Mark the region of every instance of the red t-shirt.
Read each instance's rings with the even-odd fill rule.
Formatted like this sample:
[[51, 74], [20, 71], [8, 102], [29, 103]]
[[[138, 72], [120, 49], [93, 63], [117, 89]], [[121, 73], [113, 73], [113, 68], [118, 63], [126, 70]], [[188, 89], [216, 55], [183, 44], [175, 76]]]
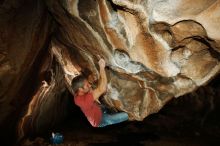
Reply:
[[94, 127], [98, 127], [99, 123], [100, 124], [102, 117], [102, 112], [101, 108], [94, 100], [92, 93], [87, 93], [89, 94], [86, 94], [82, 96], [76, 96], [74, 99], [75, 104], [79, 106], [81, 109], [83, 113], [84, 113], [88, 120], [91, 124]]

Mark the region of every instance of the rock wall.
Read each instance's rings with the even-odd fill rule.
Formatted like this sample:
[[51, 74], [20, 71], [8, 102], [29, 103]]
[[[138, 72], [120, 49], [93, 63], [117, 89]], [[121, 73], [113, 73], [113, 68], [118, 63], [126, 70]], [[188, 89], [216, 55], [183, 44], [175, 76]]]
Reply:
[[107, 61], [108, 91], [104, 98], [103, 102], [115, 110], [128, 112], [135, 120], [141, 121], [151, 114], [156, 113], [170, 100], [194, 91], [199, 87], [206, 84], [218, 74], [220, 67], [219, 63], [220, 41], [220, 30], [218, 26], [220, 19], [220, 0], [199, 0], [191, 1], [185, 0], [167, 1], [153, 0], [64, 0], [37, 0], [7, 1], [3, 0], [0, 4], [0, 89], [0, 121], [1, 129], [7, 129], [12, 126], [11, 130], [18, 126], [18, 132], [21, 138], [29, 131], [36, 133], [55, 124], [65, 117], [66, 113], [65, 106], [67, 102], [66, 91], [71, 92], [70, 84], [72, 79], [83, 72], [91, 73], [91, 80], [96, 82], [99, 77], [97, 62], [101, 56]]
[[21, 111], [25, 110], [34, 92], [42, 79], [46, 77], [47, 66], [42, 67], [45, 62], [49, 62], [50, 58], [48, 49], [50, 42], [51, 35], [53, 28], [53, 24], [52, 17], [49, 15], [45, 5], [42, 1], [26, 1], [28, 0], [14, 1], [13, 0], [5, 1], [4, 0], [0, 2], [0, 114], [0, 127], [1, 131], [2, 131], [0, 135], [2, 143], [6, 140], [9, 142], [13, 142], [14, 135], [13, 134], [16, 130], [16, 125], [23, 112]]
[[[57, 32], [57, 36], [53, 41], [62, 44], [61, 49], [67, 49], [71, 55], [70, 48], [77, 50], [81, 57], [90, 62], [90, 65], [83, 65], [81, 61], [77, 63], [81, 67], [78, 71], [88, 68], [94, 75], [96, 79], [98, 78], [97, 71], [97, 61], [101, 56], [107, 61], [108, 69], [108, 85], [109, 91], [105, 96], [105, 102], [112, 107], [132, 114], [136, 120], [142, 120], [150, 114], [158, 112], [164, 105], [168, 101], [174, 97], [178, 97], [185, 94], [193, 91], [200, 86], [205, 84], [217, 74], [220, 68], [219, 61], [219, 33], [220, 29], [217, 26], [220, 17], [219, 6], [220, 1], [216, 0], [210, 1], [197, 0], [199, 1], [189, 2], [185, 0], [174, 1], [158, 1], [152, 0], [140, 1], [136, 0], [132, 1], [119, 0], [105, 1], [99, 0], [95, 1], [91, 0], [85, 1], [81, 0], [55, 1], [47, 1], [47, 5], [49, 10], [59, 24]], [[77, 74], [75, 70], [70, 69], [67, 74]], [[54, 43], [54, 46], [60, 48], [59, 44]], [[67, 65], [62, 64], [63, 68], [67, 68]], [[79, 59], [73, 57], [76, 61]]]

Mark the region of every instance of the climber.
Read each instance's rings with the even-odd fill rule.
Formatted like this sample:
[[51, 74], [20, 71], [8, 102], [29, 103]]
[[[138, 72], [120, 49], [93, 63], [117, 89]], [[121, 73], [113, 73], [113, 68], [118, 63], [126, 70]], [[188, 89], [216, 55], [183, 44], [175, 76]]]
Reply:
[[92, 89], [91, 85], [86, 78], [82, 75], [81, 75], [77, 77], [72, 80], [72, 87], [74, 95], [74, 99], [73, 99], [76, 105], [79, 106], [82, 111], [87, 118], [90, 123], [93, 127], [105, 127], [105, 126], [114, 124], [122, 122], [128, 120], [128, 114], [125, 112], [120, 112], [112, 114], [106, 113], [106, 112], [102, 107], [101, 103], [99, 102], [99, 98], [106, 92], [107, 88], [107, 79], [105, 69], [105, 63], [104, 59], [100, 59], [98, 63], [99, 65], [100, 74], [100, 78], [97, 87], [94, 89]]

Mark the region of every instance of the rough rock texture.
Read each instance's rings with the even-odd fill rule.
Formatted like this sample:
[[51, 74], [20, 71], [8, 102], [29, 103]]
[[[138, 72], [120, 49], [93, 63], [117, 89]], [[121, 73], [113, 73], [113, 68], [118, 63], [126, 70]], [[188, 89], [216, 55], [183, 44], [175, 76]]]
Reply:
[[[35, 90], [39, 83], [40, 77], [45, 78], [45, 70], [41, 68], [42, 64], [47, 64], [48, 61], [50, 57], [48, 49], [50, 42], [50, 38], [53, 27], [52, 17], [49, 15], [44, 3], [41, 1], [27, 1], [23, 0], [19, 1], [4, 1], [4, 0], [0, 2], [0, 114], [1, 112], [0, 121], [0, 128], [2, 132], [0, 135], [2, 143], [6, 138], [9, 142], [13, 142], [13, 135], [11, 135], [12, 131], [15, 131], [15, 127], [19, 117], [21, 116], [21, 112], [26, 106], [29, 102]], [[44, 68], [47, 69], [46, 65]]]
[[[72, 49], [78, 51], [82, 58], [89, 61], [90, 65], [83, 65], [82, 62], [77, 62], [82, 70], [88, 68], [94, 75], [97, 79], [97, 73], [96, 62], [101, 57], [106, 59], [108, 66], [108, 92], [105, 96], [105, 102], [112, 107], [132, 114], [136, 120], [142, 120], [150, 114], [157, 112], [163, 107], [166, 102], [175, 97], [191, 92], [200, 86], [205, 84], [213, 77], [217, 74], [220, 68], [219, 61], [219, 42], [220, 38], [218, 25], [220, 18], [219, 8], [220, 1], [201, 1], [189, 2], [185, 0], [177, 1], [162, 1], [157, 0], [139, 1], [117, 0], [107, 1], [99, 0], [95, 1], [91, 0], [86, 1], [74, 0], [69, 0], [65, 2], [51, 1], [47, 0], [47, 5], [49, 10], [59, 24], [57, 32], [57, 36], [54, 40], [52, 47], [68, 50]], [[65, 74], [74, 76], [78, 73], [75, 68], [71, 69], [68, 65], [63, 64], [61, 60], [69, 62], [64, 56], [63, 59], [58, 59], [64, 70]], [[76, 62], [79, 59], [74, 58]], [[61, 46], [57, 42], [65, 46]]]
[[[201, 146], [218, 145], [220, 141], [220, 119], [219, 115], [220, 109], [220, 101], [218, 97], [220, 96], [220, 81], [219, 83], [220, 76], [218, 76], [205, 87], [200, 88], [194, 92], [184, 95], [177, 99], [173, 99], [160, 110], [157, 114], [153, 114], [149, 116], [142, 121], [131, 121], [103, 128], [92, 128], [87, 120], [86, 122], [84, 115], [81, 113], [79, 108], [73, 105], [70, 109], [71, 114], [63, 123], [53, 129], [53, 131], [59, 131], [64, 137], [64, 142], [59, 146], [104, 145], [121, 145], [146, 146], [150, 145], [155, 146], [161, 145], [166, 146], [187, 146], [185, 145]], [[26, 139], [19, 145], [22, 146], [49, 145], [50, 142], [48, 137], [52, 134], [49, 132], [43, 139], [38, 137], [30, 139]]]
[[[67, 102], [67, 92], [71, 91], [70, 84], [72, 79], [85, 71], [87, 75], [92, 74], [89, 78], [95, 82], [99, 79], [97, 61], [101, 57], [107, 61], [108, 91], [104, 98], [103, 102], [113, 109], [127, 112], [136, 120], [141, 121], [149, 115], [157, 112], [171, 99], [193, 91], [205, 84], [217, 75], [220, 69], [219, 61], [220, 43], [220, 0], [197, 0], [193, 1], [183, 0], [168, 0], [164, 1], [158, 0], [47, 0], [35, 0], [7, 1], [3, 0], [0, 4], [0, 89], [0, 127], [7, 129], [18, 121], [18, 132], [20, 137], [31, 131], [35, 133], [40, 133], [42, 129], [47, 128], [60, 121], [66, 115], [65, 106]], [[7, 122], [9, 126], [5, 127]]]

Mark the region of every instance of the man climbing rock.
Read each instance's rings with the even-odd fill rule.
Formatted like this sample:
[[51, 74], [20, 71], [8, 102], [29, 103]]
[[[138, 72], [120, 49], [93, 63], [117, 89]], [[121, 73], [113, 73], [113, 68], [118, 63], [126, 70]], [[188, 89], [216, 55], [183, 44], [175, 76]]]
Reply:
[[90, 123], [93, 127], [105, 127], [105, 126], [114, 124], [122, 122], [128, 120], [128, 115], [126, 112], [122, 112], [111, 114], [106, 113], [101, 107], [101, 103], [99, 102], [99, 98], [106, 92], [107, 88], [107, 79], [105, 69], [105, 63], [104, 59], [100, 59], [98, 63], [99, 65], [99, 69], [100, 75], [98, 85], [94, 90], [91, 85], [86, 78], [82, 75], [77, 77], [72, 80], [72, 85], [74, 96], [74, 101], [77, 106], [79, 106], [82, 111], [87, 118]]

